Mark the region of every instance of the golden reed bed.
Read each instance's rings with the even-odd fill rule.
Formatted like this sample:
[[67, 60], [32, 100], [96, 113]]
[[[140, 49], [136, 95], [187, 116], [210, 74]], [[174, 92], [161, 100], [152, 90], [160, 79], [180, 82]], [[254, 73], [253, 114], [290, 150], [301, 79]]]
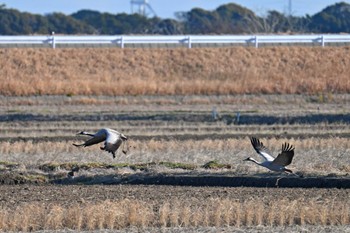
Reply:
[[2, 73], [0, 77], [0, 95], [136, 95], [176, 95], [209, 94], [279, 93], [348, 93], [350, 89], [350, 47], [288, 47], [252, 48], [236, 47], [230, 48], [172, 49], [124, 49], [90, 48], [68, 49], [0, 49], [0, 66]]

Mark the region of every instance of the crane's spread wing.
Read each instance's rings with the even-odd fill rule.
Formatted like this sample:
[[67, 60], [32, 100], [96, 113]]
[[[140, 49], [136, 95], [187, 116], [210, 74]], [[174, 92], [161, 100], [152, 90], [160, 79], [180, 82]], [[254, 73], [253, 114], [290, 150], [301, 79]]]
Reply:
[[100, 135], [102, 136], [95, 136], [92, 138], [86, 141], [86, 142], [82, 144], [80, 145], [85, 147], [93, 145], [104, 141], [105, 139], [106, 141], [106, 136], [104, 135]]
[[288, 143], [284, 143], [283, 145], [282, 143], [282, 151], [276, 158], [273, 162], [273, 164], [284, 166], [285, 166], [289, 165], [292, 161], [294, 154], [294, 147]]
[[260, 140], [252, 136], [251, 141], [251, 143], [253, 147], [259, 155], [261, 155], [265, 160], [270, 161], [274, 161], [275, 158], [273, 157], [268, 153], [268, 149], [264, 146], [262, 142], [258, 141]]

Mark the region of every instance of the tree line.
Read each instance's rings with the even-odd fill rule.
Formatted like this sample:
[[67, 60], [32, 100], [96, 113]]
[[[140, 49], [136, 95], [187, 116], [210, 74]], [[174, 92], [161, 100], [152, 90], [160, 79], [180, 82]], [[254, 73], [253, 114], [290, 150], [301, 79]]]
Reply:
[[47, 34], [54, 32], [61, 34], [84, 34], [105, 35], [128, 34], [159, 34], [164, 35], [187, 34], [240, 34], [263, 33], [350, 33], [350, 4], [341, 2], [327, 7], [320, 12], [313, 15], [299, 16], [288, 15], [275, 11], [269, 11], [263, 16], [259, 16], [249, 9], [233, 3], [223, 5], [212, 11], [208, 11], [200, 8], [195, 8], [187, 12], [180, 12], [176, 13], [176, 19], [162, 19], [158, 17], [149, 18], [138, 14], [127, 14], [123, 13], [119, 14], [103, 13], [91, 10], [81, 10], [71, 15], [67, 15], [60, 13], [54, 13], [43, 15], [33, 14], [25, 12], [21, 12], [15, 9], [8, 9], [4, 4], [0, 5], [0, 35], [31, 35], [36, 34], [40, 35]]

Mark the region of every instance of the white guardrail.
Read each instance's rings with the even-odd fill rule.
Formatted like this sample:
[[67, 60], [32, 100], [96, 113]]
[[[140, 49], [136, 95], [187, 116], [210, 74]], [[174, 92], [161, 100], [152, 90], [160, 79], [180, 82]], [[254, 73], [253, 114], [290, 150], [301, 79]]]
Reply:
[[33, 46], [44, 47], [49, 47], [56, 48], [56, 46], [62, 47], [71, 46], [86, 46], [101, 45], [118, 47], [123, 48], [129, 45], [165, 45], [188, 47], [218, 45], [216, 46], [234, 45], [251, 46], [258, 47], [262, 45], [286, 45], [299, 44], [323, 46], [333, 44], [343, 44], [350, 43], [350, 34], [339, 35], [337, 34], [327, 34], [323, 35], [186, 35], [164, 36], [149, 35], [141, 36], [118, 35], [114, 36], [78, 36], [61, 35], [39, 36], [0, 36], [0, 47], [11, 47], [22, 46], [29, 47]]

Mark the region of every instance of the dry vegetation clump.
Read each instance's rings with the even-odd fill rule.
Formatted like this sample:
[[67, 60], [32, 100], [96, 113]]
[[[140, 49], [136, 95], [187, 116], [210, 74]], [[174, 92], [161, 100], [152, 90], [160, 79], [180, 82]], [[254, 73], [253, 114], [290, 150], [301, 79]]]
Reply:
[[236, 47], [232, 48], [167, 49], [111, 49], [103, 48], [65, 49], [0, 49], [0, 66], [2, 73], [0, 80], [0, 94], [16, 96], [43, 95], [163, 95], [220, 94], [270, 93], [291, 94], [307, 93], [311, 94], [326, 93], [348, 93], [350, 89], [349, 73], [350, 59], [349, 47], [329, 47], [325, 48], [293, 47], [247, 48]]
[[173, 198], [169, 200], [148, 202], [137, 200], [124, 199], [117, 201], [111, 201], [107, 200], [99, 203], [89, 203], [73, 204], [68, 207], [64, 207], [57, 204], [48, 205], [37, 203], [27, 203], [12, 210], [4, 208], [0, 209], [0, 231], [27, 231], [68, 229], [80, 231], [85, 230], [98, 230], [109, 229], [114, 230], [135, 227], [140, 229], [149, 228], [184, 227], [222, 227], [269, 226], [273, 227], [298, 225], [343, 226], [350, 224], [350, 203], [337, 202], [334, 198], [322, 201], [301, 199], [295, 200], [280, 199], [272, 203], [265, 203], [259, 199], [240, 202], [228, 199], [210, 198], [204, 202], [195, 199], [187, 200]]

